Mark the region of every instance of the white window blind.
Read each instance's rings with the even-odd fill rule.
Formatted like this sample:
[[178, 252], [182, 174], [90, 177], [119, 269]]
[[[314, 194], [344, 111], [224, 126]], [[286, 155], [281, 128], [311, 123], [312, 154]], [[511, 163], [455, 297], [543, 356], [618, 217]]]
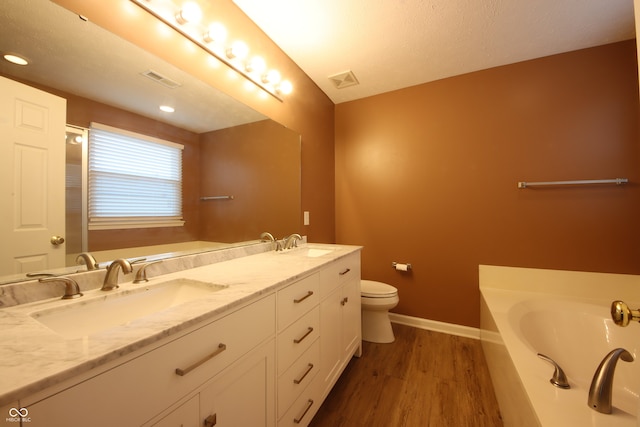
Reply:
[[91, 123], [88, 168], [89, 192], [89, 229], [101, 229], [176, 226], [183, 225], [182, 216], [182, 145], [114, 128], [96, 123]]

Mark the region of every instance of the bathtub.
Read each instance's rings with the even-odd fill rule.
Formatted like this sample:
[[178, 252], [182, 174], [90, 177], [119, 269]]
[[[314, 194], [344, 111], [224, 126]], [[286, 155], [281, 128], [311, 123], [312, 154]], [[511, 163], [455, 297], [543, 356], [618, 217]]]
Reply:
[[[640, 386], [640, 323], [635, 322], [624, 328], [615, 325], [609, 315], [611, 300], [623, 299], [634, 308], [640, 307], [640, 276], [488, 266], [480, 266], [481, 317], [481, 341], [505, 426], [578, 426], [613, 427], [622, 426], [637, 427]], [[587, 404], [588, 393], [593, 375], [600, 362], [608, 352], [619, 347], [627, 349], [634, 357], [635, 362], [618, 361], [613, 384], [613, 414], [601, 414], [591, 409]], [[555, 387], [549, 381], [554, 371], [553, 366], [537, 357], [538, 352], [553, 358], [564, 370], [571, 386], [568, 390]]]

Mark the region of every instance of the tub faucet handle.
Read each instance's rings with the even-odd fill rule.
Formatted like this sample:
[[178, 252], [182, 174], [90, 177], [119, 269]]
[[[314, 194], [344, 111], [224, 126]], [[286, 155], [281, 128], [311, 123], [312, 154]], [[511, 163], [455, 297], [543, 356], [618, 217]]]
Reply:
[[611, 307], [611, 315], [614, 322], [617, 325], [624, 327], [628, 326], [631, 321], [640, 321], [640, 310], [631, 310], [625, 302], [618, 300], [612, 302]]
[[550, 379], [550, 383], [555, 386], [559, 388], [565, 389], [569, 389], [570, 385], [568, 382], [565, 374], [561, 367], [551, 358], [541, 353], [538, 353], [537, 356], [542, 359], [550, 363], [554, 366], [554, 372], [552, 378]]

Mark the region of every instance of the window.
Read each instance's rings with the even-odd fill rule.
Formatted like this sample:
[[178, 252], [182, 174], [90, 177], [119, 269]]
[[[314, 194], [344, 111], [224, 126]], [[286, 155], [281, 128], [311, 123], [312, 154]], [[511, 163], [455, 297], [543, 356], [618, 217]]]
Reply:
[[88, 189], [89, 230], [105, 229], [177, 226], [183, 225], [182, 214], [182, 145], [114, 128], [92, 122], [89, 136]]

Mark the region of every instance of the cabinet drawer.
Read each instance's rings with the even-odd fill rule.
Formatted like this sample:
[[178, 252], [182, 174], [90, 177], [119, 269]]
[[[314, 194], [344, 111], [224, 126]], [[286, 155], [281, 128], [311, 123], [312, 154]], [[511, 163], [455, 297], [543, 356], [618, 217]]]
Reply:
[[[58, 409], [71, 402], [81, 402], [75, 410], [74, 419], [78, 424], [110, 427], [121, 424], [125, 419], [129, 425], [140, 425], [190, 392], [275, 333], [275, 295], [271, 295], [119, 366], [28, 407], [31, 413], [38, 414], [36, 419], [45, 421], [50, 425], [63, 425], [67, 416]], [[182, 376], [175, 373], [178, 368], [184, 371]], [[218, 347], [222, 344], [227, 347], [223, 350]]]
[[277, 336], [278, 337], [278, 375], [282, 374], [285, 370], [309, 348], [319, 336], [319, 326], [320, 322], [319, 313], [319, 307], [317, 306]]
[[293, 402], [307, 387], [313, 380], [320, 369], [320, 340], [316, 340], [311, 347], [286, 370], [278, 379], [278, 417], [280, 417], [286, 412]]
[[196, 395], [166, 416], [159, 421], [153, 424], [152, 427], [200, 427], [199, 406], [198, 396]]
[[328, 296], [333, 290], [347, 281], [355, 278], [360, 279], [360, 252], [351, 254], [335, 261], [320, 272], [321, 287], [320, 288], [321, 298]]
[[317, 304], [319, 300], [320, 276], [318, 272], [316, 274], [300, 280], [279, 291], [277, 295], [278, 330], [282, 330], [294, 321], [307, 312]]
[[291, 406], [287, 412], [280, 419], [278, 423], [278, 427], [306, 427], [310, 422], [322, 404], [322, 393], [319, 380], [321, 376], [316, 376], [312, 382], [300, 395]]

